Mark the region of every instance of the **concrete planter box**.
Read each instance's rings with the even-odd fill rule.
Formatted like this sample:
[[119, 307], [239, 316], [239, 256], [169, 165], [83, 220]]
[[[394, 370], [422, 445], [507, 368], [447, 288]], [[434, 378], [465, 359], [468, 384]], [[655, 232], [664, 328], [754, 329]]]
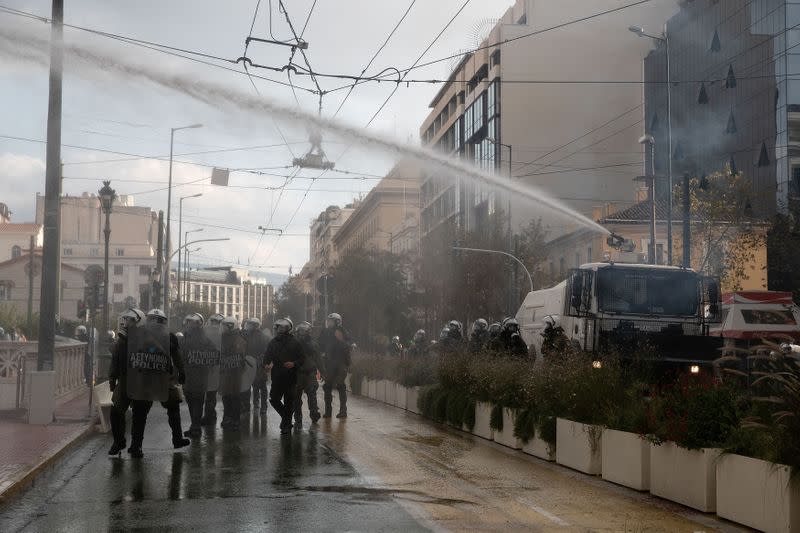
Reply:
[[420, 387], [412, 387], [406, 389], [406, 410], [407, 410], [416, 414], [421, 414], [421, 411], [418, 405], [419, 396], [420, 392]]
[[525, 453], [552, 462], [556, 460], [556, 447], [551, 445], [537, 435], [528, 442], [523, 444], [521, 449]]
[[378, 382], [375, 380], [370, 380], [372, 379], [368, 380], [367, 396], [372, 399], [377, 399], [377, 390]]
[[517, 450], [523, 448], [520, 439], [514, 437], [514, 429], [516, 417], [516, 411], [509, 408], [503, 408], [503, 427], [502, 431], [495, 430], [493, 434], [493, 440], [497, 443]]
[[368, 396], [369, 380], [365, 377], [361, 379], [361, 384], [360, 395], [363, 396]]
[[602, 428], [575, 422], [565, 419], [557, 418], [557, 442], [556, 459], [557, 463], [590, 475], [600, 475], [602, 471], [602, 441], [601, 436]]
[[651, 445], [650, 460], [650, 492], [654, 495], [685, 505], [704, 512], [712, 512], [716, 510], [716, 472], [715, 463], [722, 450], [711, 448], [706, 448], [699, 450], [686, 450], [671, 442], [660, 445]]
[[385, 403], [392, 405], [394, 404], [395, 390], [395, 383], [389, 380], [382, 380], [383, 383], [384, 393], [382, 401]]
[[640, 491], [647, 491], [650, 487], [650, 452], [651, 444], [637, 434], [609, 429], [604, 429], [602, 437], [602, 478], [609, 481]]
[[482, 402], [476, 402], [475, 415], [475, 425], [471, 432], [475, 435], [483, 438], [489, 440], [493, 439], [494, 432], [491, 428], [490, 421], [492, 406], [491, 404]]
[[800, 531], [800, 481], [790, 479], [790, 468], [784, 465], [777, 465], [761, 460], [732, 454], [720, 456], [716, 463], [716, 483], [717, 489], [716, 502], [718, 515], [729, 520], [766, 532], [781, 532]]
[[407, 409], [408, 393], [408, 389], [400, 384], [395, 384], [395, 400], [394, 405], [402, 409]]
[[378, 380], [376, 387], [376, 395], [374, 399], [380, 402], [386, 402], [386, 380]]

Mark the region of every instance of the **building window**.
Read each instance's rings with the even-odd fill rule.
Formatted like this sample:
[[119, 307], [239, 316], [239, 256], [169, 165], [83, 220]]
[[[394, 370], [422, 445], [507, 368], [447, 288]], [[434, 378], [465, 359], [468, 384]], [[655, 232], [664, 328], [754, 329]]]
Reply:
[[115, 251], [115, 255], [119, 257], [125, 256], [124, 255], [124, 249], [122, 248], [117, 248]]
[[11, 250], [11, 255], [12, 259], [16, 259], [22, 255], [22, 250], [20, 246], [16, 245], [14, 245]]
[[114, 265], [113, 267], [113, 271], [114, 275], [118, 276], [123, 275], [124, 269], [123, 265]]
[[11, 287], [9, 282], [0, 282], [0, 301], [7, 301], [11, 300]]
[[227, 304], [227, 316], [233, 316], [233, 308], [232, 304]]
[[493, 52], [490, 58], [490, 67], [493, 67], [501, 64], [501, 53], [499, 49]]
[[233, 291], [231, 287], [228, 287], [226, 293], [227, 291], [226, 298], [227, 296], [226, 301], [228, 302], [232, 302], [233, 298]]
[[499, 103], [499, 85], [498, 80], [494, 80], [489, 86], [487, 90], [487, 117], [492, 117], [500, 112]]
[[579, 268], [581, 265], [581, 261], [580, 254], [579, 252], [575, 252], [575, 268]]
[[151, 272], [151, 269], [149, 265], [140, 265], [139, 268], [139, 275], [142, 276], [149, 276]]
[[64, 248], [63, 251], [63, 255], [66, 256], [72, 256], [73, 254], [73, 249], [71, 248]]
[[212, 286], [211, 289], [211, 301], [217, 302], [217, 288], [216, 286]]
[[193, 286], [194, 292], [194, 300], [196, 301], [200, 301], [201, 291], [201, 286], [198, 284], [193, 284], [195, 285], [190, 285], [190, 291]]
[[91, 257], [98, 257], [99, 255], [99, 249], [97, 248], [91, 248], [89, 252]]
[[559, 275], [560, 277], [564, 277], [566, 268], [565, 260], [564, 256], [559, 259]]
[[122, 294], [123, 292], [123, 284], [121, 283], [114, 283], [113, 288], [113, 293], [116, 294]]
[[209, 288], [207, 285], [203, 285], [202, 288], [202, 301], [205, 302], [209, 302]]
[[587, 249], [587, 263], [591, 263], [592, 261], [593, 254], [593, 250], [591, 246], [590, 245]]

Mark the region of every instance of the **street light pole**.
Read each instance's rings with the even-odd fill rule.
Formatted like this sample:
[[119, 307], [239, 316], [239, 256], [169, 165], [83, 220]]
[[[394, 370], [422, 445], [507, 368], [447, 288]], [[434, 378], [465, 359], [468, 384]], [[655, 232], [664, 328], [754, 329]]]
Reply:
[[668, 139], [668, 184], [667, 219], [667, 264], [673, 265], [673, 161], [672, 115], [671, 110], [671, 64], [670, 41], [666, 23], [665, 23], [662, 37], [647, 34], [641, 27], [633, 26], [628, 27], [630, 31], [642, 37], [647, 37], [664, 43], [666, 56], [667, 109]]
[[[193, 125], [175, 128], [171, 128], [168, 187], [167, 217], [166, 226], [165, 257], [171, 258], [170, 252], [171, 246], [171, 202], [173, 169], [174, 141], [175, 132], [180, 130], [200, 128], [203, 124], [193, 124]], [[163, 306], [165, 314], [169, 317], [169, 302], [170, 280], [170, 262], [168, 258], [164, 267], [163, 284]]]
[[[183, 279], [184, 286], [183, 288], [184, 294], [188, 294], [189, 289], [188, 280], [189, 269], [188, 256], [188, 249], [184, 248], [184, 265], [185, 271], [182, 279]], [[203, 231], [203, 228], [196, 228], [198, 229], [188, 230], [183, 233], [183, 243], [188, 242], [188, 235], [192, 233], [201, 232]]]
[[[509, 317], [514, 311], [514, 296], [517, 292], [516, 274], [513, 268], [509, 275], [508, 304]], [[514, 250], [513, 245], [512, 219], [511, 208], [511, 194], [508, 195], [507, 212], [508, 253], [512, 258]], [[512, 145], [502, 143], [493, 138], [487, 137], [488, 141], [498, 146], [508, 148], [509, 156], [508, 175], [511, 182], [513, 179], [513, 149]]]
[[109, 254], [111, 229], [110, 222], [110, 215], [112, 211], [114, 201], [117, 197], [114, 189], [110, 188], [110, 181], [103, 181], [103, 185], [98, 194], [101, 204], [102, 210], [105, 216], [104, 237], [104, 278], [102, 323], [104, 338], [105, 334], [108, 330], [108, 317], [109, 313], [108, 309], [109, 293], [108, 289], [109, 269]]
[[506, 256], [514, 260], [517, 264], [521, 265], [523, 269], [526, 273], [529, 280], [530, 291], [533, 292], [534, 290], [534, 286], [531, 274], [527, 268], [521, 260], [512, 254], [502, 251], [496, 250], [480, 249], [455, 246], [451, 248], [454, 250], [481, 253], [499, 254]]
[[[181, 197], [179, 201], [179, 229], [178, 234], [179, 238], [178, 249], [182, 248], [181, 247], [182, 225], [182, 207], [183, 201], [189, 198], [196, 198], [202, 196], [203, 193], [197, 193], [197, 194]], [[178, 256], [177, 281], [177, 301], [180, 302], [181, 300], [181, 253]]]

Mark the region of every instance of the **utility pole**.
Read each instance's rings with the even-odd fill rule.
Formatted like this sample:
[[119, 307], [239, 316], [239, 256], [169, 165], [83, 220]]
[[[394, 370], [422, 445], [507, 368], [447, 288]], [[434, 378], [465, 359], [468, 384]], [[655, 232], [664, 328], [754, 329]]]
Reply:
[[27, 333], [30, 337], [32, 333], [33, 323], [33, 301], [34, 267], [35, 263], [34, 258], [35, 236], [31, 235], [30, 237], [28, 271], [28, 290], [27, 313]]
[[691, 268], [691, 209], [690, 186], [690, 178], [688, 173], [685, 173], [683, 177], [683, 233], [682, 237], [683, 245], [683, 264], [684, 268]]
[[163, 269], [164, 255], [163, 257], [164, 234], [164, 215], [163, 211], [159, 211], [158, 218], [158, 234], [157, 243], [156, 264], [154, 272], [153, 286], [151, 293], [151, 305], [154, 309], [160, 307], [161, 287], [161, 280]]
[[47, 129], [45, 201], [43, 219], [43, 247], [37, 368], [38, 371], [53, 371], [57, 299], [61, 296], [57, 282], [60, 257], [58, 253], [59, 249], [61, 158], [62, 77], [63, 73], [63, 19], [64, 9], [63, 0], [53, 0], [52, 5], [48, 114]]

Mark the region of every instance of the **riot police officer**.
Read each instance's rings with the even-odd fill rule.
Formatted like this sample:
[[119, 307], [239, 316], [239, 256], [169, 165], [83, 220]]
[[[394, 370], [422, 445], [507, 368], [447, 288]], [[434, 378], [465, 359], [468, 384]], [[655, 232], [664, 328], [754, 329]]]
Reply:
[[[208, 388], [205, 397], [203, 415], [201, 421], [201, 425], [206, 426], [215, 426], [217, 418], [216, 408], [219, 379], [219, 366], [212, 368], [209, 375]], [[214, 343], [218, 350], [221, 348], [221, 326], [224, 316], [218, 313], [210, 315], [204, 328], [207, 337]]]
[[185, 384], [186, 378], [185, 369], [177, 335], [169, 332], [167, 315], [160, 309], [151, 309], [146, 316], [147, 325], [159, 333], [165, 332], [168, 336], [169, 355], [172, 366], [169, 378], [168, 397], [166, 401], [161, 400], [161, 405], [167, 410], [168, 422], [172, 435], [173, 446], [177, 449], [189, 445], [190, 441], [184, 437], [181, 420], [180, 404], [183, 400], [183, 393], [180, 385]]
[[462, 350], [464, 343], [463, 332], [462, 334], [463, 326], [458, 320], [451, 320], [443, 331], [444, 337], [440, 337], [439, 348], [441, 354], [458, 352]]
[[248, 318], [244, 323], [243, 334], [245, 338], [247, 346], [247, 355], [253, 357], [256, 367], [256, 375], [252, 385], [252, 392], [249, 388], [244, 395], [244, 401], [243, 405], [245, 412], [250, 411], [251, 391], [252, 393], [252, 404], [254, 409], [259, 409], [262, 414], [266, 414], [268, 401], [267, 390], [267, 374], [264, 368], [263, 359], [266, 348], [270, 340], [261, 330], [261, 321], [257, 318]]
[[413, 359], [418, 358], [427, 357], [430, 349], [430, 344], [428, 341], [426, 332], [420, 328], [415, 334], [407, 351], [408, 357]]
[[[109, 371], [109, 386], [112, 393], [112, 406], [110, 410], [110, 422], [113, 439], [113, 443], [108, 452], [109, 455], [118, 455], [127, 445], [125, 434], [125, 419], [128, 408], [132, 407], [133, 414], [132, 425], [132, 433], [137, 433], [140, 427], [143, 436], [143, 420], [147, 415], [151, 403], [132, 400], [127, 393], [126, 379], [128, 362], [128, 345], [127, 338], [129, 328], [133, 327], [143, 320], [145, 316], [143, 312], [138, 309], [128, 309], [119, 316], [117, 341], [113, 347]], [[141, 438], [139, 446], [132, 449], [141, 451]]]
[[390, 357], [401, 358], [403, 353], [403, 347], [400, 341], [400, 337], [395, 335], [391, 339], [387, 347], [386, 351], [386, 355]]
[[265, 367], [271, 370], [272, 386], [270, 392], [270, 403], [281, 417], [281, 434], [289, 434], [292, 428], [293, 406], [298, 379], [298, 372], [304, 363], [304, 350], [300, 342], [291, 335], [293, 324], [289, 318], [282, 318], [275, 321], [274, 326], [275, 335], [268, 345], [264, 358]]
[[226, 316], [221, 323], [221, 338], [220, 361], [219, 392], [222, 396], [223, 406], [223, 419], [220, 427], [227, 430], [238, 431], [240, 427], [241, 397], [243, 392], [250, 389], [251, 384], [244, 379], [246, 360], [246, 342], [237, 326], [235, 318]]
[[332, 414], [332, 390], [337, 389], [339, 397], [339, 411], [336, 418], [347, 418], [347, 394], [345, 382], [351, 363], [351, 343], [349, 335], [342, 325], [342, 317], [337, 313], [332, 313], [326, 319], [325, 328], [320, 335], [320, 349], [323, 354], [324, 380], [323, 388], [325, 407], [323, 418], [330, 418]]
[[295, 329], [295, 337], [302, 346], [304, 353], [303, 363], [298, 370], [298, 374], [294, 406], [294, 418], [296, 427], [302, 427], [302, 398], [304, 393], [307, 398], [309, 414], [312, 424], [316, 424], [321, 416], [319, 410], [317, 399], [318, 384], [317, 377], [317, 371], [321, 367], [320, 354], [312, 338], [312, 326], [307, 322], [301, 322]]
[[191, 423], [190, 428], [183, 434], [192, 438], [198, 438], [201, 434], [201, 427], [202, 413], [210, 376], [219, 372], [219, 349], [208, 337], [204, 328], [204, 320], [202, 315], [198, 313], [191, 313], [185, 317], [183, 322], [184, 334], [184, 339], [182, 343], [182, 351], [185, 357], [186, 379], [184, 387]]
[[527, 345], [521, 337], [520, 332], [519, 324], [516, 318], [510, 317], [503, 321], [502, 326], [502, 330], [499, 338], [502, 344], [502, 351], [509, 355], [517, 357], [528, 357], [528, 349]]
[[489, 326], [487, 321], [482, 318], [478, 318], [473, 324], [469, 340], [469, 351], [474, 354], [482, 352], [487, 348], [489, 332]]

